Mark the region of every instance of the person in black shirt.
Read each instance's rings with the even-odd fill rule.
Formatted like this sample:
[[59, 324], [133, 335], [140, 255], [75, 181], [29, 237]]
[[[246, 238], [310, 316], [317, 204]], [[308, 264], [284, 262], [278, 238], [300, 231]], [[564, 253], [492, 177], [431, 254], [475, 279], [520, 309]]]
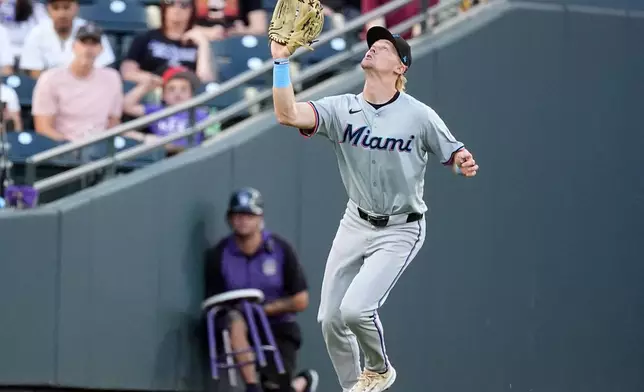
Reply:
[[[243, 314], [235, 309], [215, 323], [228, 323], [233, 351], [241, 353], [234, 356], [238, 363], [250, 363], [240, 369], [247, 386], [247, 392], [267, 391], [292, 392], [315, 392], [318, 382], [318, 374], [313, 370], [303, 371], [292, 379], [296, 364], [297, 352], [301, 345], [301, 330], [294, 316], [308, 307], [308, 291], [306, 279], [294, 251], [287, 241], [263, 228], [263, 202], [259, 192], [251, 188], [245, 188], [234, 193], [231, 198], [227, 214], [232, 233], [206, 252], [205, 278], [206, 298], [227, 291], [252, 288], [261, 290], [265, 298], [264, 308], [287, 374], [279, 375], [271, 354], [266, 356], [268, 365], [260, 370], [261, 388], [258, 382], [253, 352], [249, 343], [247, 326]], [[263, 344], [267, 344], [265, 336], [262, 336]]]
[[121, 72], [124, 80], [139, 83], [146, 83], [151, 79], [158, 86], [162, 85], [160, 72], [168, 67], [183, 66], [196, 73], [201, 82], [215, 81], [215, 73], [213, 67], [212, 54], [209, 40], [202, 28], [194, 26], [195, 20], [195, 8], [193, 0], [161, 0], [161, 28], [147, 31], [135, 37], [121, 66]]

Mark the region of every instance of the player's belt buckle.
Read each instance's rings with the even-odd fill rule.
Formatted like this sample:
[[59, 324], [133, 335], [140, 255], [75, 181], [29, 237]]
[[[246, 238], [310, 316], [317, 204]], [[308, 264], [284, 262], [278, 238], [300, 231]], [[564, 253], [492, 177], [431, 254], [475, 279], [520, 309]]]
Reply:
[[358, 210], [360, 217], [364, 220], [377, 227], [386, 227], [389, 221], [389, 217], [387, 216], [383, 216], [379, 217], [371, 215], [370, 215], [361, 209], [359, 207]]
[[[389, 216], [375, 216], [371, 215], [359, 208], [358, 207], [359, 216], [364, 220], [377, 227], [385, 227], [388, 225], [390, 218]], [[409, 213], [405, 221], [408, 223], [414, 222], [423, 218], [423, 214], [419, 213]]]

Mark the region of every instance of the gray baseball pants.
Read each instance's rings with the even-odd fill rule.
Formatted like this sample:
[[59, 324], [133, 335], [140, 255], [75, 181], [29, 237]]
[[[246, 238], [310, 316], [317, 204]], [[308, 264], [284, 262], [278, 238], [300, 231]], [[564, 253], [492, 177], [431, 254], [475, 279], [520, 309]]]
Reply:
[[360, 351], [364, 354], [366, 369], [382, 373], [388, 369], [389, 363], [386, 352], [383, 330], [377, 311], [385, 302], [392, 288], [423, 245], [425, 238], [425, 218], [415, 222], [406, 223], [402, 215], [385, 227], [376, 227], [359, 217], [356, 203], [349, 201], [347, 208], [341, 221], [328, 257], [321, 292], [321, 299], [318, 315], [328, 352], [342, 388], [347, 391], [355, 384], [361, 372]]

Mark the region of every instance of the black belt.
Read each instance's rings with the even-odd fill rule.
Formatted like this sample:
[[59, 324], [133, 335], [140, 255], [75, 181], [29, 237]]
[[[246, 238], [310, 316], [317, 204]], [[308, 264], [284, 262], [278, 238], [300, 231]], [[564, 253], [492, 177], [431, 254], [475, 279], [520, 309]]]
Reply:
[[[360, 208], [358, 208], [358, 211], [360, 218], [370, 223], [374, 226], [379, 227], [386, 227], [389, 221], [389, 216], [377, 216], [371, 215], [366, 212]], [[414, 222], [420, 220], [424, 215], [420, 213], [411, 213], [407, 215], [406, 223]]]

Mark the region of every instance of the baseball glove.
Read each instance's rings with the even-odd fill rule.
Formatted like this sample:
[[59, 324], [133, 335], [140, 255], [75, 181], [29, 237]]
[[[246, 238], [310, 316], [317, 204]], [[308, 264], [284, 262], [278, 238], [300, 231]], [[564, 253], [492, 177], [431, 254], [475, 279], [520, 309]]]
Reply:
[[269, 39], [278, 43], [286, 46], [292, 55], [298, 48], [302, 46], [310, 50], [314, 50], [310, 46], [321, 33], [324, 22], [323, 8], [319, 0], [278, 0], [270, 22], [268, 33]]

